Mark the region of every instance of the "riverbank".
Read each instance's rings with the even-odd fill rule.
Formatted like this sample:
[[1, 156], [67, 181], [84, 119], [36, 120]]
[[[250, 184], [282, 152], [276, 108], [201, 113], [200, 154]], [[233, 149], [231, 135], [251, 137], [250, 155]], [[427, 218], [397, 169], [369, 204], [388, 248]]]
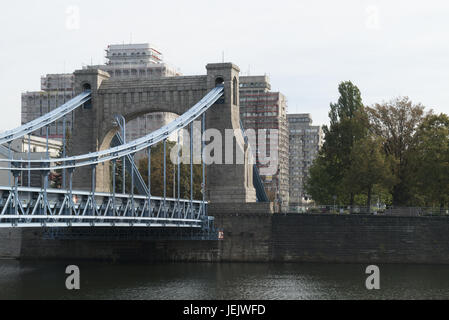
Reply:
[[[224, 230], [224, 237], [223, 241], [167, 240], [145, 240], [132, 238], [133, 230], [129, 229], [130, 239], [54, 239], [46, 237], [43, 229], [0, 229], [0, 257], [37, 260], [50, 259], [67, 259], [162, 262], [291, 262], [350, 263], [369, 263], [449, 264], [449, 219], [445, 217], [406, 217], [396, 216], [350, 215], [296, 214], [286, 215], [226, 213], [228, 214], [214, 214], [217, 227]], [[102, 231], [99, 229], [92, 229], [93, 234]]]

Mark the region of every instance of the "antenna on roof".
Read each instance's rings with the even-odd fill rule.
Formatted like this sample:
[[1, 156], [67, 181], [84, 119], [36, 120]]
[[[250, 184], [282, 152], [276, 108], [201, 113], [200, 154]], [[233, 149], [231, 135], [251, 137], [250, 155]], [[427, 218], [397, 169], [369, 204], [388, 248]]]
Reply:
[[222, 51], [222, 63], [226, 62], [225, 61], [225, 53], [226, 52]]

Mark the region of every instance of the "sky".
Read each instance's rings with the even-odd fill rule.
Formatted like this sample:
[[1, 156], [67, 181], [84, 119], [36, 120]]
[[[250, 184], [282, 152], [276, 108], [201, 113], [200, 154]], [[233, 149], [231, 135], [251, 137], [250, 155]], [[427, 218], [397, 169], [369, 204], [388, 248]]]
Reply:
[[363, 100], [366, 105], [387, 101], [399, 96], [408, 96], [415, 103], [419, 102], [437, 112], [449, 112], [449, 1], [381, 0], [315, 0], [311, 1], [291, 0], [264, 1], [206, 0], [176, 1], [130, 0], [124, 1], [106, 0], [30, 0], [3, 3], [1, 7], [0, 30], [0, 132], [20, 125], [21, 92], [40, 90], [40, 76], [50, 73], [73, 72], [84, 65], [105, 63], [105, 49], [108, 44], [135, 43], [151, 43], [163, 52], [165, 61], [179, 68], [184, 75], [206, 74], [207, 63], [222, 62], [223, 54], [226, 62], [233, 62], [240, 67], [242, 75], [269, 75], [273, 91], [280, 91], [287, 97], [289, 113], [310, 113], [316, 125], [328, 124], [329, 104], [338, 100], [338, 83], [350, 80], [361, 90]]

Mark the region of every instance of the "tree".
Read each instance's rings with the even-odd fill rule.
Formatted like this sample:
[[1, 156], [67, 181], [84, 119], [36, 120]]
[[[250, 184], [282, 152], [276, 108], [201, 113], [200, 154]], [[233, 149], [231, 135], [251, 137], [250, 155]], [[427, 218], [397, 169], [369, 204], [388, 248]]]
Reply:
[[391, 161], [387, 157], [383, 151], [382, 141], [378, 138], [374, 136], [367, 136], [366, 138], [358, 140], [354, 145], [350, 155], [351, 161], [351, 167], [345, 175], [345, 183], [355, 195], [356, 194], [361, 192], [367, 195], [366, 205], [370, 213], [371, 204], [371, 200], [374, 188], [377, 186], [379, 190], [388, 190], [394, 185], [395, 179], [391, 169]]
[[[61, 169], [57, 169], [59, 170], [52, 171], [50, 174], [49, 178], [51, 185], [52, 188], [59, 189], [62, 187], [63, 173]], [[67, 127], [66, 132], [66, 150], [65, 155], [70, 154], [70, 148], [71, 136], [70, 131]], [[62, 145], [59, 150], [57, 158], [60, 159], [64, 157], [64, 145]], [[61, 162], [56, 162], [56, 166], [60, 166], [64, 164]]]
[[315, 202], [319, 204], [329, 204], [333, 202], [333, 197], [339, 194], [335, 184], [332, 180], [332, 172], [329, 172], [331, 167], [328, 164], [324, 155], [320, 153], [309, 170], [309, 176], [306, 181], [305, 188]]
[[414, 190], [417, 197], [423, 199], [425, 205], [438, 205], [442, 208], [449, 203], [449, 117], [444, 114], [438, 115], [430, 115], [426, 116], [416, 133], [416, 143], [411, 150], [410, 165], [410, 169], [414, 171], [413, 180]]
[[405, 205], [412, 199], [409, 188], [410, 182], [410, 175], [414, 174], [407, 169], [410, 155], [409, 150], [417, 143], [416, 134], [416, 129], [420, 126], [424, 119], [424, 107], [420, 104], [413, 104], [408, 97], [402, 97], [380, 104], [376, 104], [372, 107], [366, 107], [370, 122], [370, 126], [375, 134], [382, 138], [384, 142], [383, 146], [385, 154], [393, 157], [395, 161], [395, 165], [392, 169], [393, 173], [396, 177], [396, 183], [393, 189], [393, 204], [398, 205]]
[[339, 88], [340, 97], [337, 103], [331, 103], [329, 112], [330, 126], [324, 126], [325, 142], [315, 162], [310, 171], [310, 178], [306, 184], [307, 191], [312, 197], [316, 201], [320, 203], [325, 200], [328, 201], [336, 195], [339, 203], [349, 202], [352, 207], [355, 195], [354, 191], [345, 184], [345, 175], [351, 167], [351, 153], [354, 143], [358, 140], [364, 138], [367, 132], [367, 121], [361, 96], [359, 89], [349, 81], [340, 83]]
[[[163, 144], [161, 143], [152, 148], [151, 157], [151, 194], [154, 196], [163, 196]], [[173, 142], [167, 141], [167, 177], [167, 197], [172, 197], [174, 193], [173, 190], [173, 178], [175, 178], [175, 194], [177, 197], [177, 186], [178, 182], [177, 177], [178, 166], [170, 161], [170, 156], [171, 150], [177, 145]], [[181, 198], [186, 199], [190, 199], [190, 194], [191, 190], [190, 183], [190, 164], [181, 164], [180, 179], [180, 188]], [[193, 168], [194, 195], [194, 199], [198, 200], [202, 200], [202, 165], [196, 164]], [[148, 183], [148, 157], [144, 157], [139, 162], [138, 168], [145, 182]]]

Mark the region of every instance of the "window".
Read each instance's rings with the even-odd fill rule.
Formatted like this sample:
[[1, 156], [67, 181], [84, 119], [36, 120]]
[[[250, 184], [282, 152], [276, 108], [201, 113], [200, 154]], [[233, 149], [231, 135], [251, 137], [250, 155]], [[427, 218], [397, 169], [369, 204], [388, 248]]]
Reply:
[[224, 79], [221, 77], [217, 77], [215, 82], [216, 86], [223, 85], [224, 83]]
[[234, 77], [233, 82], [233, 103], [234, 105], [238, 105], [238, 82], [236, 77]]

